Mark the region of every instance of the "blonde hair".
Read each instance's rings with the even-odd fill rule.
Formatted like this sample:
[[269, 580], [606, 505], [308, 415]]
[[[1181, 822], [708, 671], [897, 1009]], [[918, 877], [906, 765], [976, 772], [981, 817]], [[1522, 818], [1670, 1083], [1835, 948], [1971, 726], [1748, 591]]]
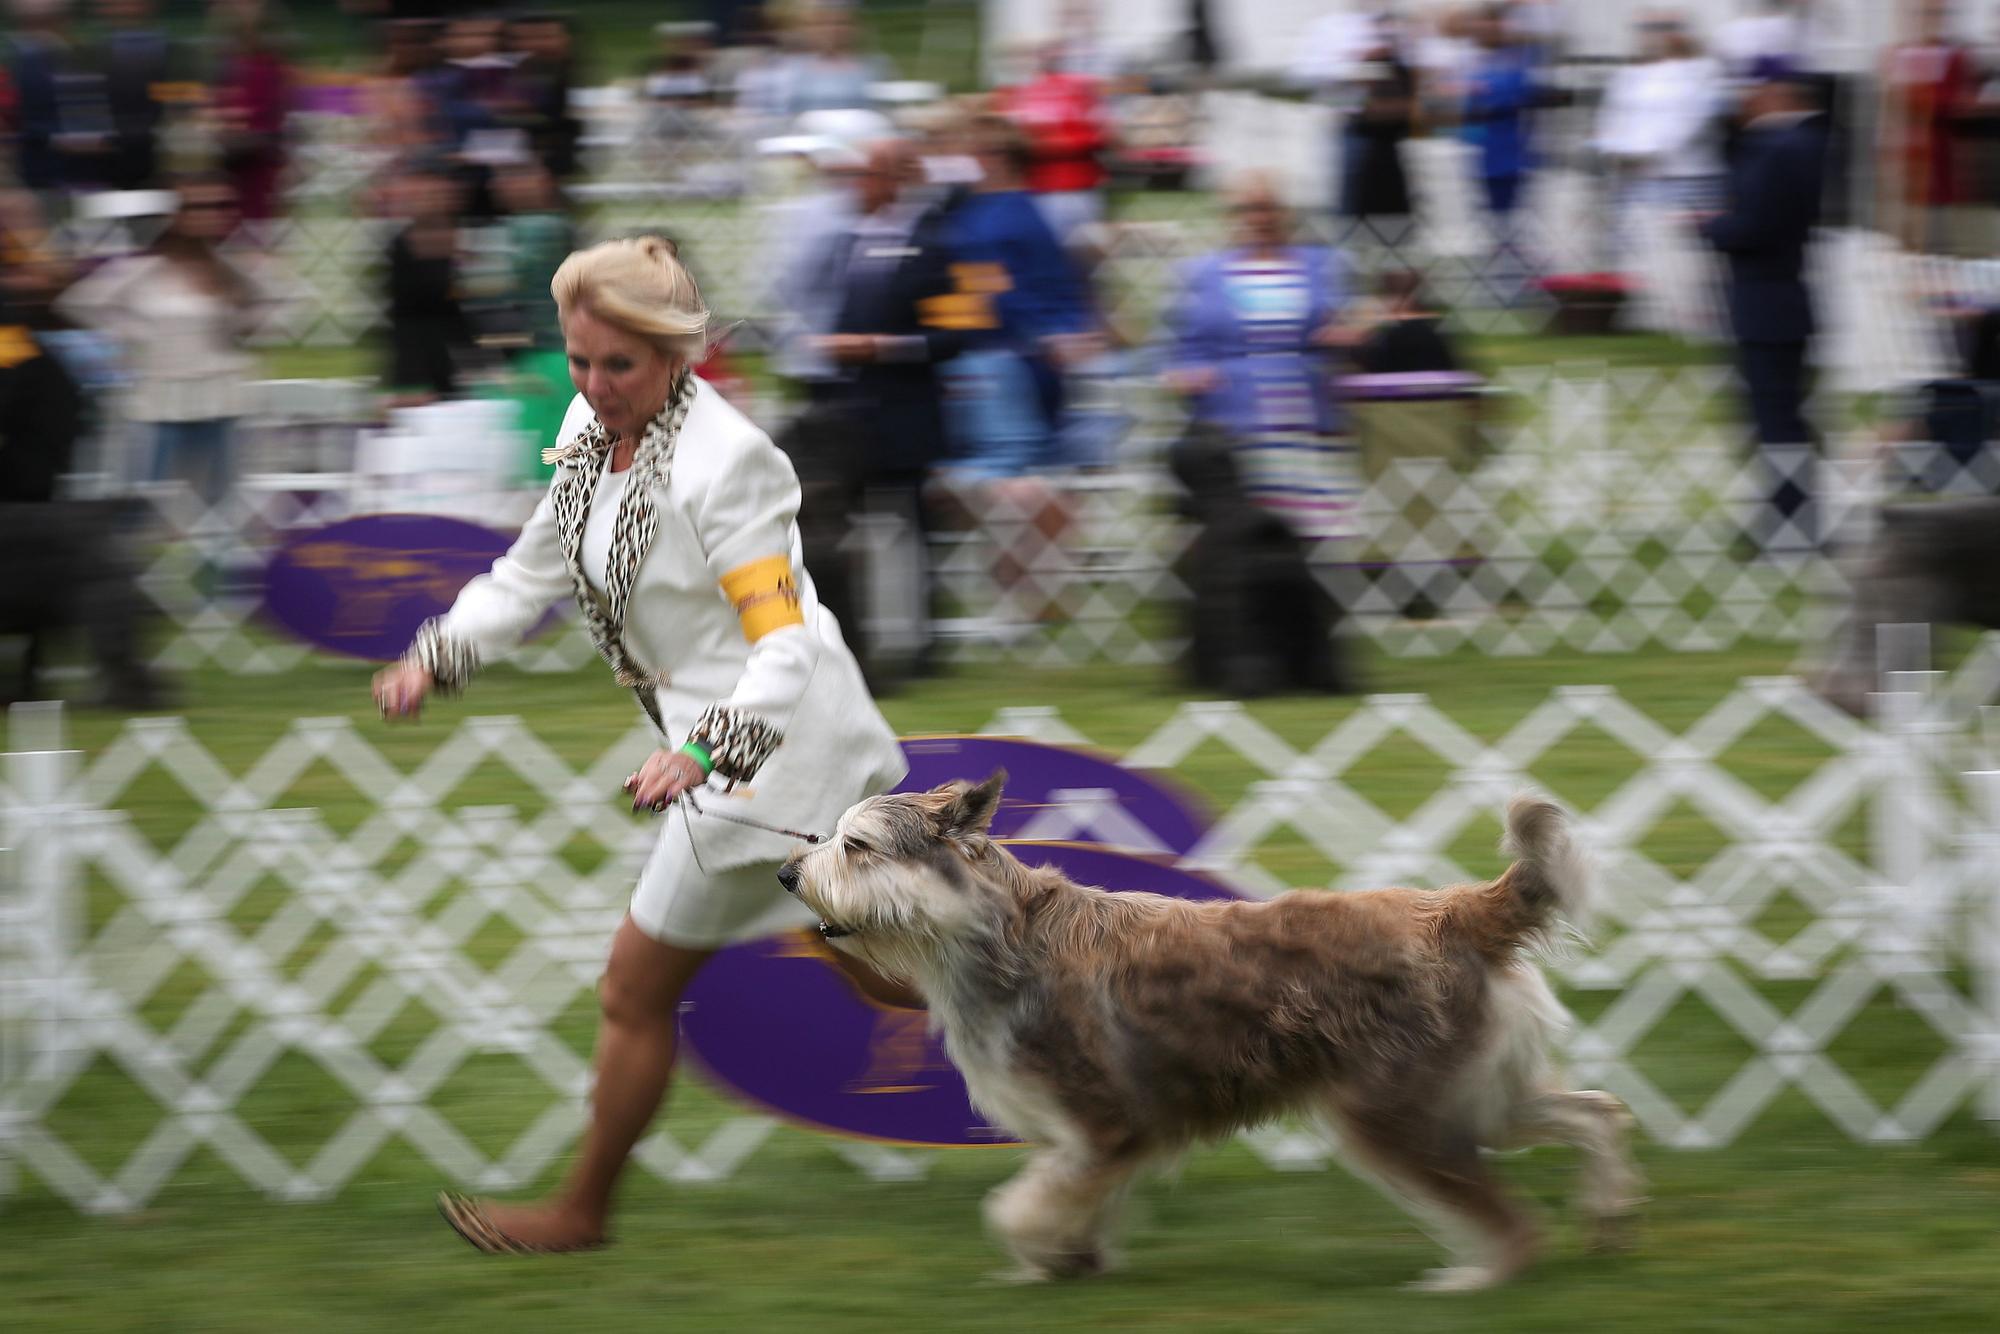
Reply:
[[709, 312], [693, 277], [679, 259], [676, 244], [665, 237], [652, 235], [607, 241], [570, 254], [558, 268], [550, 285], [560, 318], [579, 308], [587, 308], [593, 315], [629, 333], [652, 342], [668, 355], [698, 363], [706, 353]]

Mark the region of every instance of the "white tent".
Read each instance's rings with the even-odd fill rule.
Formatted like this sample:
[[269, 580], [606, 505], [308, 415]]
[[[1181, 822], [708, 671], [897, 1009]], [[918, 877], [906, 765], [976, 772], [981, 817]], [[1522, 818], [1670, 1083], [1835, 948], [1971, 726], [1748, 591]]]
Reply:
[[[1011, 50], [1056, 36], [1064, 11], [1094, 11], [1098, 39], [1120, 61], [1143, 60], [1167, 50], [1187, 29], [1191, 0], [986, 0], [983, 6], [984, 47], [990, 70]], [[1443, 8], [1460, 0], [1207, 0], [1210, 19], [1227, 70], [1243, 74], [1282, 73], [1295, 64], [1304, 35], [1319, 18], [1341, 10], [1392, 8], [1411, 15]], [[1634, 23], [1642, 13], [1666, 8], [1683, 12], [1697, 32], [1712, 41], [1728, 21], [1764, 9], [1759, 0], [1545, 0], [1569, 50], [1582, 56], [1622, 56], [1630, 52]], [[1877, 53], [1899, 35], [1900, 5], [1893, 0], [1806, 0], [1811, 46], [1823, 67], [1853, 73], [1872, 67]], [[1956, 20], [1964, 36], [1979, 37], [1984, 5], [1957, 5]]]

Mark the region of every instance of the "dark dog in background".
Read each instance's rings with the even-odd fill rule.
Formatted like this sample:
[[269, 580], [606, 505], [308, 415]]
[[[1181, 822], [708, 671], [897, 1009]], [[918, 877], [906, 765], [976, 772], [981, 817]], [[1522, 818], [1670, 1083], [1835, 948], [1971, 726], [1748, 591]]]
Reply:
[[2000, 497], [1886, 505], [1874, 538], [1849, 566], [1851, 600], [1842, 623], [1831, 638], [1814, 685], [1822, 697], [1856, 716], [1867, 716], [1869, 692], [1878, 689], [1877, 632], [1884, 625], [1919, 624], [1935, 627], [1953, 624], [2000, 630], [2000, 583], [1991, 574], [2000, 564]]
[[1199, 525], [1195, 540], [1177, 564], [1177, 572], [1191, 592], [1185, 669], [1191, 683], [1236, 699], [1294, 691], [1346, 693], [1355, 687], [1334, 634], [1340, 610], [1305, 561], [1304, 543], [1283, 520], [1256, 503], [1242, 488], [1229, 433], [1211, 425], [1194, 423], [1170, 450], [1170, 469], [1185, 491], [1182, 512]]

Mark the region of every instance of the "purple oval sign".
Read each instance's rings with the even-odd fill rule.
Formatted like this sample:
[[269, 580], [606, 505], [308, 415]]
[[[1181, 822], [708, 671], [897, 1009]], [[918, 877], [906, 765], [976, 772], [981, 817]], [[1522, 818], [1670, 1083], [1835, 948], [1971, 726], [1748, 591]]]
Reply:
[[[882, 1006], [863, 997], [827, 958], [826, 947], [809, 931], [723, 949], [699, 972], [682, 1005], [681, 1028], [687, 1052], [723, 1087], [781, 1119], [837, 1134], [920, 1146], [957, 1147], [1014, 1142], [973, 1109], [962, 1079], [929, 1029], [925, 1012]], [[1030, 864], [1055, 866], [1076, 881], [1116, 891], [1148, 891], [1196, 901], [1241, 897], [1221, 884], [1157, 859], [1086, 845], [1013, 843], [1012, 853]]]
[[379, 661], [394, 660], [405, 651], [423, 621], [448, 609], [465, 583], [489, 568], [512, 544], [513, 537], [455, 518], [416, 514], [381, 514], [351, 518], [327, 526], [290, 533], [272, 554], [265, 571], [264, 604], [265, 614], [289, 632], [317, 646], [341, 654]]
[[1198, 842], [1210, 822], [1199, 798], [1154, 775], [1121, 767], [1114, 759], [1083, 750], [1012, 737], [946, 736], [904, 738], [902, 745], [911, 769], [899, 791], [925, 791], [955, 779], [981, 779], [999, 767], [1008, 770], [1008, 782], [992, 831], [995, 837], [1042, 842], [1077, 841], [1140, 852], [1186, 855]]

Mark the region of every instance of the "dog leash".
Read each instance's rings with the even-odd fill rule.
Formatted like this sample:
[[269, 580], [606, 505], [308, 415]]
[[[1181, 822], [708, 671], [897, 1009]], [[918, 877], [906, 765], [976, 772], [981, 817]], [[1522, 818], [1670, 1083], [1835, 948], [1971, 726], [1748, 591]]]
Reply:
[[829, 840], [830, 835], [802, 832], [765, 823], [755, 819], [722, 812], [705, 812], [696, 799], [693, 790], [681, 793], [678, 800], [685, 802], [696, 815], [720, 820], [803, 841], [810, 845], [822, 844]]

